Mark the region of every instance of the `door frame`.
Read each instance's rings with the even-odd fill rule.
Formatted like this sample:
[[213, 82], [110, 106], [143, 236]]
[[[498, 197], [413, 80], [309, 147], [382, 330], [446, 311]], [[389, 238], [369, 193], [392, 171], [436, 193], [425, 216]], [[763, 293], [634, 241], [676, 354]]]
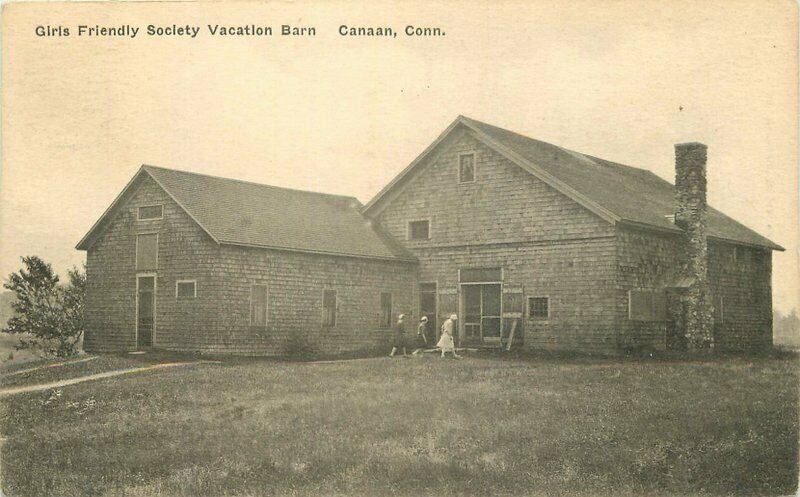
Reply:
[[423, 292], [420, 289], [422, 285], [434, 285], [434, 317], [435, 321], [433, 324], [433, 335], [435, 342], [438, 342], [440, 333], [438, 325], [439, 317], [439, 293], [438, 295], [439, 286], [437, 281], [419, 281], [417, 284], [417, 302], [420, 319], [422, 316], [422, 307], [421, 296]]
[[151, 340], [151, 347], [154, 347], [156, 343], [156, 328], [157, 282], [157, 274], [154, 272], [142, 272], [136, 274], [135, 297], [135, 323], [134, 327], [135, 333], [135, 346], [138, 351], [140, 348], [138, 339], [139, 335], [139, 328], [138, 330], [139, 322], [138, 318], [139, 316], [139, 281], [141, 277], [153, 277], [153, 326]]
[[[495, 285], [499, 286], [500, 299], [500, 340], [495, 344], [500, 347], [502, 343], [503, 323], [503, 281], [487, 281], [485, 282], [459, 282], [458, 294], [459, 306], [458, 335], [459, 342], [463, 341], [465, 337], [465, 307], [463, 286], [488, 285]], [[481, 321], [481, 345], [495, 345], [494, 342], [485, 343], [483, 340], [482, 323]]]

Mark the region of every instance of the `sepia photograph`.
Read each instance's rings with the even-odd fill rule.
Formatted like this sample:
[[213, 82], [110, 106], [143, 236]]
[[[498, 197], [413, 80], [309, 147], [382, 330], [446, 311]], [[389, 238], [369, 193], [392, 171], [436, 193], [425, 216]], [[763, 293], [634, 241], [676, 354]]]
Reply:
[[800, 470], [800, 223], [798, 216], [798, 3], [788, 1], [510, 0], [499, 1], [331, 1], [3, 2], [0, 17], [2, 117], [0, 181], [0, 497], [49, 496], [797, 496]]

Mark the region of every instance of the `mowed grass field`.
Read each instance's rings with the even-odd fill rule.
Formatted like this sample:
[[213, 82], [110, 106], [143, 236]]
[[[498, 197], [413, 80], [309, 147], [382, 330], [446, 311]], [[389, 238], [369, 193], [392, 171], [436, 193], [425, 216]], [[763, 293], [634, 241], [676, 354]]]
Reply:
[[460, 361], [428, 354], [419, 359], [381, 358], [330, 363], [307, 363], [260, 360], [195, 365], [135, 374], [1, 399], [3, 492], [9, 496], [63, 496], [430, 495], [794, 495], [798, 472], [798, 370], [796, 357], [629, 361], [489, 355], [472, 355]]

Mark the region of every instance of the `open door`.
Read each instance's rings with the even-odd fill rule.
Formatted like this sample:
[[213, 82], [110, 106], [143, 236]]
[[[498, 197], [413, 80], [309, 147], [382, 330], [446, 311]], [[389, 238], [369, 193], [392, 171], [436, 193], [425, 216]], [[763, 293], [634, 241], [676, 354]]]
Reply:
[[425, 337], [426, 343], [430, 346], [435, 345], [438, 339], [437, 334], [438, 327], [437, 318], [437, 283], [419, 283], [419, 301], [420, 317], [425, 316], [428, 320], [425, 331]]

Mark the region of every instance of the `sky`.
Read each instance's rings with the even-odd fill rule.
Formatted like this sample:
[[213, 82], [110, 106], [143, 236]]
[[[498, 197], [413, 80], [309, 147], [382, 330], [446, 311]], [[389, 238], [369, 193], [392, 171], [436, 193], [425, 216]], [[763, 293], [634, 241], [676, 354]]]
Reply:
[[[20, 269], [20, 256], [35, 254], [52, 263], [61, 274], [86, 258], [75, 246], [143, 163], [314, 191], [353, 195], [365, 204], [461, 114], [590, 155], [643, 168], [674, 181], [674, 143], [698, 140], [708, 145], [709, 203], [787, 249], [773, 256], [773, 305], [784, 312], [798, 306], [798, 73], [797, 6], [793, 1], [572, 1], [534, 0], [523, 2], [375, 2], [165, 3], [5, 3], [2, 14], [2, 165], [0, 171], [0, 277]], [[272, 37], [216, 37], [208, 35], [207, 24], [244, 25], [250, 23], [275, 29]], [[78, 25], [119, 27], [127, 24], [141, 28], [136, 38], [77, 37]], [[395, 38], [344, 38], [337, 30], [342, 26], [390, 26], [401, 33]], [[202, 28], [197, 38], [145, 36], [148, 26], [196, 25]], [[402, 31], [408, 25], [441, 27], [444, 37], [406, 37]], [[281, 24], [316, 27], [315, 37], [281, 37]], [[70, 37], [36, 37], [36, 26], [69, 27]]]

